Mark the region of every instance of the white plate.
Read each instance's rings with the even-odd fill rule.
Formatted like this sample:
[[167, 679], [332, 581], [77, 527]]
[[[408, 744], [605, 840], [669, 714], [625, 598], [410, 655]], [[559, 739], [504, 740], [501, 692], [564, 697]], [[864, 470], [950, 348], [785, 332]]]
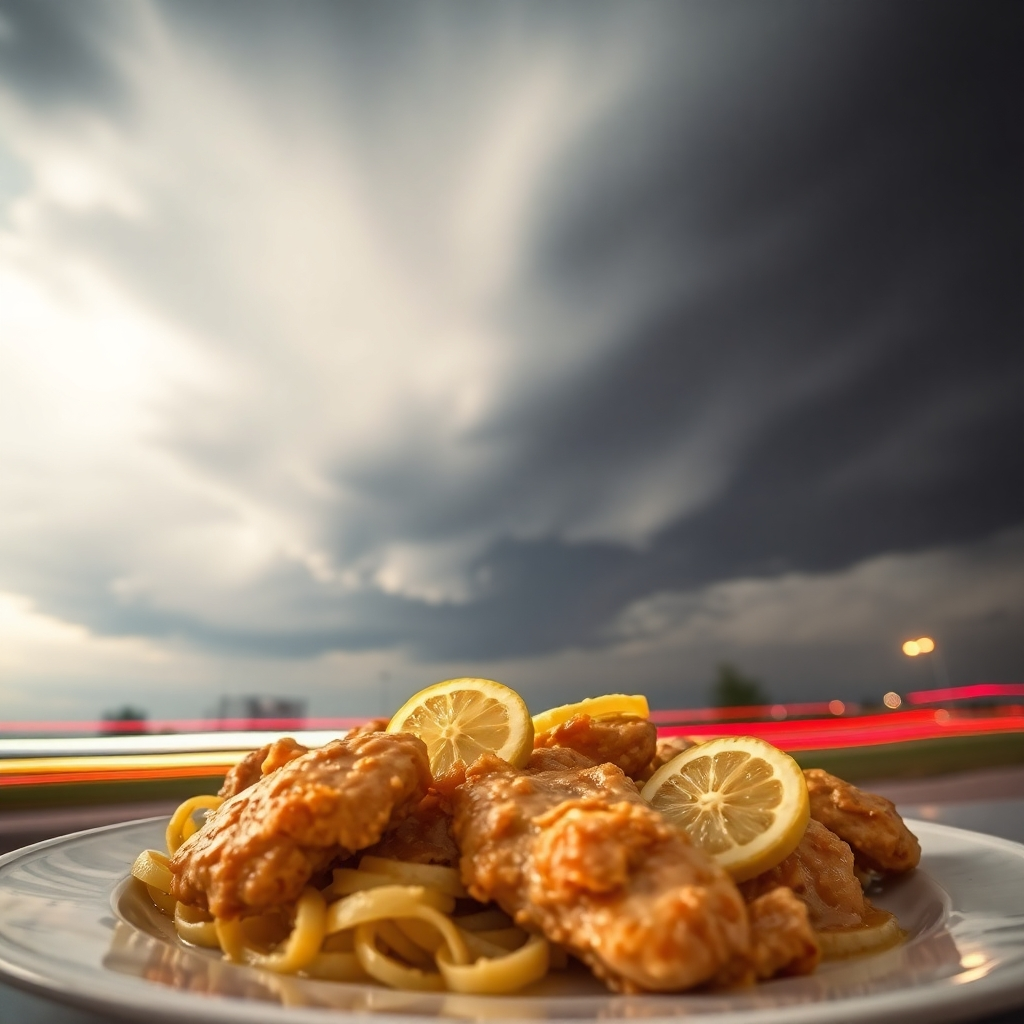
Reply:
[[651, 1022], [681, 1018], [714, 1019], [715, 1024], [819, 1024], [875, 1020], [952, 1022], [1024, 1003], [1024, 845], [921, 821], [908, 823], [923, 843], [922, 868], [885, 888], [874, 901], [895, 912], [910, 938], [901, 946], [881, 954], [825, 965], [809, 977], [776, 980], [739, 992], [625, 996], [608, 994], [586, 975], [552, 976], [526, 994], [506, 998], [396, 992], [380, 988], [287, 978], [224, 963], [212, 954], [183, 945], [126, 874], [139, 849], [162, 846], [165, 819], [150, 819], [74, 834], [0, 857], [0, 974], [14, 983], [58, 999], [109, 1012], [153, 1020], [288, 1024], [323, 1022], [342, 1013], [380, 1024], [413, 1016], [455, 1021], [492, 1019], [503, 1021], [642, 1018]]

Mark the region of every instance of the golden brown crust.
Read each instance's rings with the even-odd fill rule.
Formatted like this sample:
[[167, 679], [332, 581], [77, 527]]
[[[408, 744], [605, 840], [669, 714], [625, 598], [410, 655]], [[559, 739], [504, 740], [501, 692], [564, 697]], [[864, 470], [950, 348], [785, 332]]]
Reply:
[[[228, 771], [217, 795], [227, 799], [250, 787], [266, 775], [306, 752], [308, 748], [289, 737], [283, 737], [251, 752]], [[345, 735], [346, 739], [384, 731], [388, 723], [387, 719], [377, 717], [351, 729]]]
[[434, 864], [456, 867], [459, 859], [459, 852], [451, 833], [451, 804], [437, 792], [432, 790], [423, 799], [410, 815], [385, 834], [378, 844], [368, 849], [366, 853], [413, 863]]
[[650, 762], [655, 753], [657, 737], [656, 727], [646, 719], [630, 715], [611, 715], [594, 718], [586, 714], [577, 714], [555, 728], [535, 737], [534, 748], [567, 748], [578, 752], [596, 764], [611, 763], [620, 768], [627, 776], [634, 777], [643, 771]]
[[555, 747], [543, 747], [534, 750], [531, 754], [526, 767], [528, 771], [533, 772], [569, 770], [592, 767], [597, 763], [582, 753], [569, 748]]
[[820, 769], [808, 769], [804, 771], [810, 798], [811, 816], [832, 831], [852, 848], [859, 869], [884, 873], [901, 873], [917, 866], [921, 853], [918, 840], [906, 826], [892, 802], [885, 798], [862, 790]]
[[656, 771], [675, 757], [694, 746], [695, 742], [683, 736], [668, 736], [657, 739], [654, 755], [645, 767], [636, 777], [637, 781], [646, 782]]
[[308, 879], [339, 855], [371, 846], [418, 805], [431, 782], [426, 747], [418, 738], [404, 734], [371, 733], [338, 740], [298, 756], [223, 803], [172, 857], [173, 895], [184, 904], [208, 907], [216, 917], [230, 918], [279, 906], [297, 898]]
[[854, 858], [849, 846], [818, 822], [812, 819], [796, 849], [778, 865], [756, 877], [740, 884], [740, 889], [746, 899], [751, 901], [781, 886], [790, 889], [808, 908], [811, 925], [816, 929], [855, 926], [863, 923], [865, 915], [870, 908], [864, 898], [862, 886], [854, 873]]
[[749, 903], [747, 908], [750, 921], [753, 971], [758, 981], [780, 976], [806, 975], [813, 972], [821, 958], [820, 947], [810, 923], [807, 905], [788, 888], [778, 887], [764, 893]]
[[284, 737], [261, 747], [249, 754], [229, 770], [219, 791], [218, 795], [226, 799], [234, 796], [253, 785], [266, 775], [306, 752], [308, 748], [289, 737]]
[[385, 731], [389, 723], [389, 719], [381, 717], [370, 719], [363, 723], [348, 730], [344, 737], [348, 739]]
[[478, 900], [495, 900], [523, 926], [540, 930], [552, 941], [568, 948], [614, 989], [621, 991], [675, 991], [736, 976], [736, 963], [747, 964], [750, 934], [743, 900], [730, 877], [641, 799], [634, 784], [613, 764], [544, 771], [519, 771], [491, 755], [473, 764], [455, 797], [453, 829], [462, 854], [460, 865], [464, 883]]

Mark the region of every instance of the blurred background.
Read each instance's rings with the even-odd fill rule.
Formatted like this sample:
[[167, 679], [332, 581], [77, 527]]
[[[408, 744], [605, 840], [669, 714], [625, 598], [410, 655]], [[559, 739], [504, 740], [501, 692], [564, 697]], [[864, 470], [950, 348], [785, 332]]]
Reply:
[[[917, 742], [914, 757], [857, 769], [870, 776], [1024, 761], [1024, 205], [1022, 9], [1018, 3], [814, 2], [315, 3], [0, 0], [0, 751], [7, 760], [0, 811], [111, 799], [109, 754], [128, 757], [148, 796], [193, 789], [234, 756], [210, 729], [246, 732], [334, 728], [397, 708], [415, 689], [453, 675], [494, 677], [520, 690], [533, 710], [605, 691], [645, 692], [667, 730], [754, 722], [794, 751], [835, 747], [841, 722], [850, 748]], [[167, 759], [206, 746], [206, 761]]]

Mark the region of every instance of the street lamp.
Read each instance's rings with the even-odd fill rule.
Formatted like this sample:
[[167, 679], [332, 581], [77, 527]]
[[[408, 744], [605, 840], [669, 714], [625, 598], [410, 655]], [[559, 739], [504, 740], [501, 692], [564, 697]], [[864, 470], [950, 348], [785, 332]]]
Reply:
[[934, 654], [934, 658], [929, 659], [937, 686], [948, 686], [948, 678], [943, 661], [933, 638], [926, 636], [914, 640], [908, 640], [903, 643], [902, 650], [905, 655], [913, 658], [921, 655]]

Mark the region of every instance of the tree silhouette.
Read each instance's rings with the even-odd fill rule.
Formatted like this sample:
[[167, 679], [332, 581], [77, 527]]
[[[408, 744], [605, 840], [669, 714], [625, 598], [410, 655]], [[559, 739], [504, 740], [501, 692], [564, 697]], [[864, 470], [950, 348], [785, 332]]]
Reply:
[[711, 701], [714, 707], [736, 707], [760, 705], [768, 703], [770, 699], [767, 693], [758, 681], [743, 674], [731, 663], [721, 663], [718, 667], [717, 674], [711, 688]]

